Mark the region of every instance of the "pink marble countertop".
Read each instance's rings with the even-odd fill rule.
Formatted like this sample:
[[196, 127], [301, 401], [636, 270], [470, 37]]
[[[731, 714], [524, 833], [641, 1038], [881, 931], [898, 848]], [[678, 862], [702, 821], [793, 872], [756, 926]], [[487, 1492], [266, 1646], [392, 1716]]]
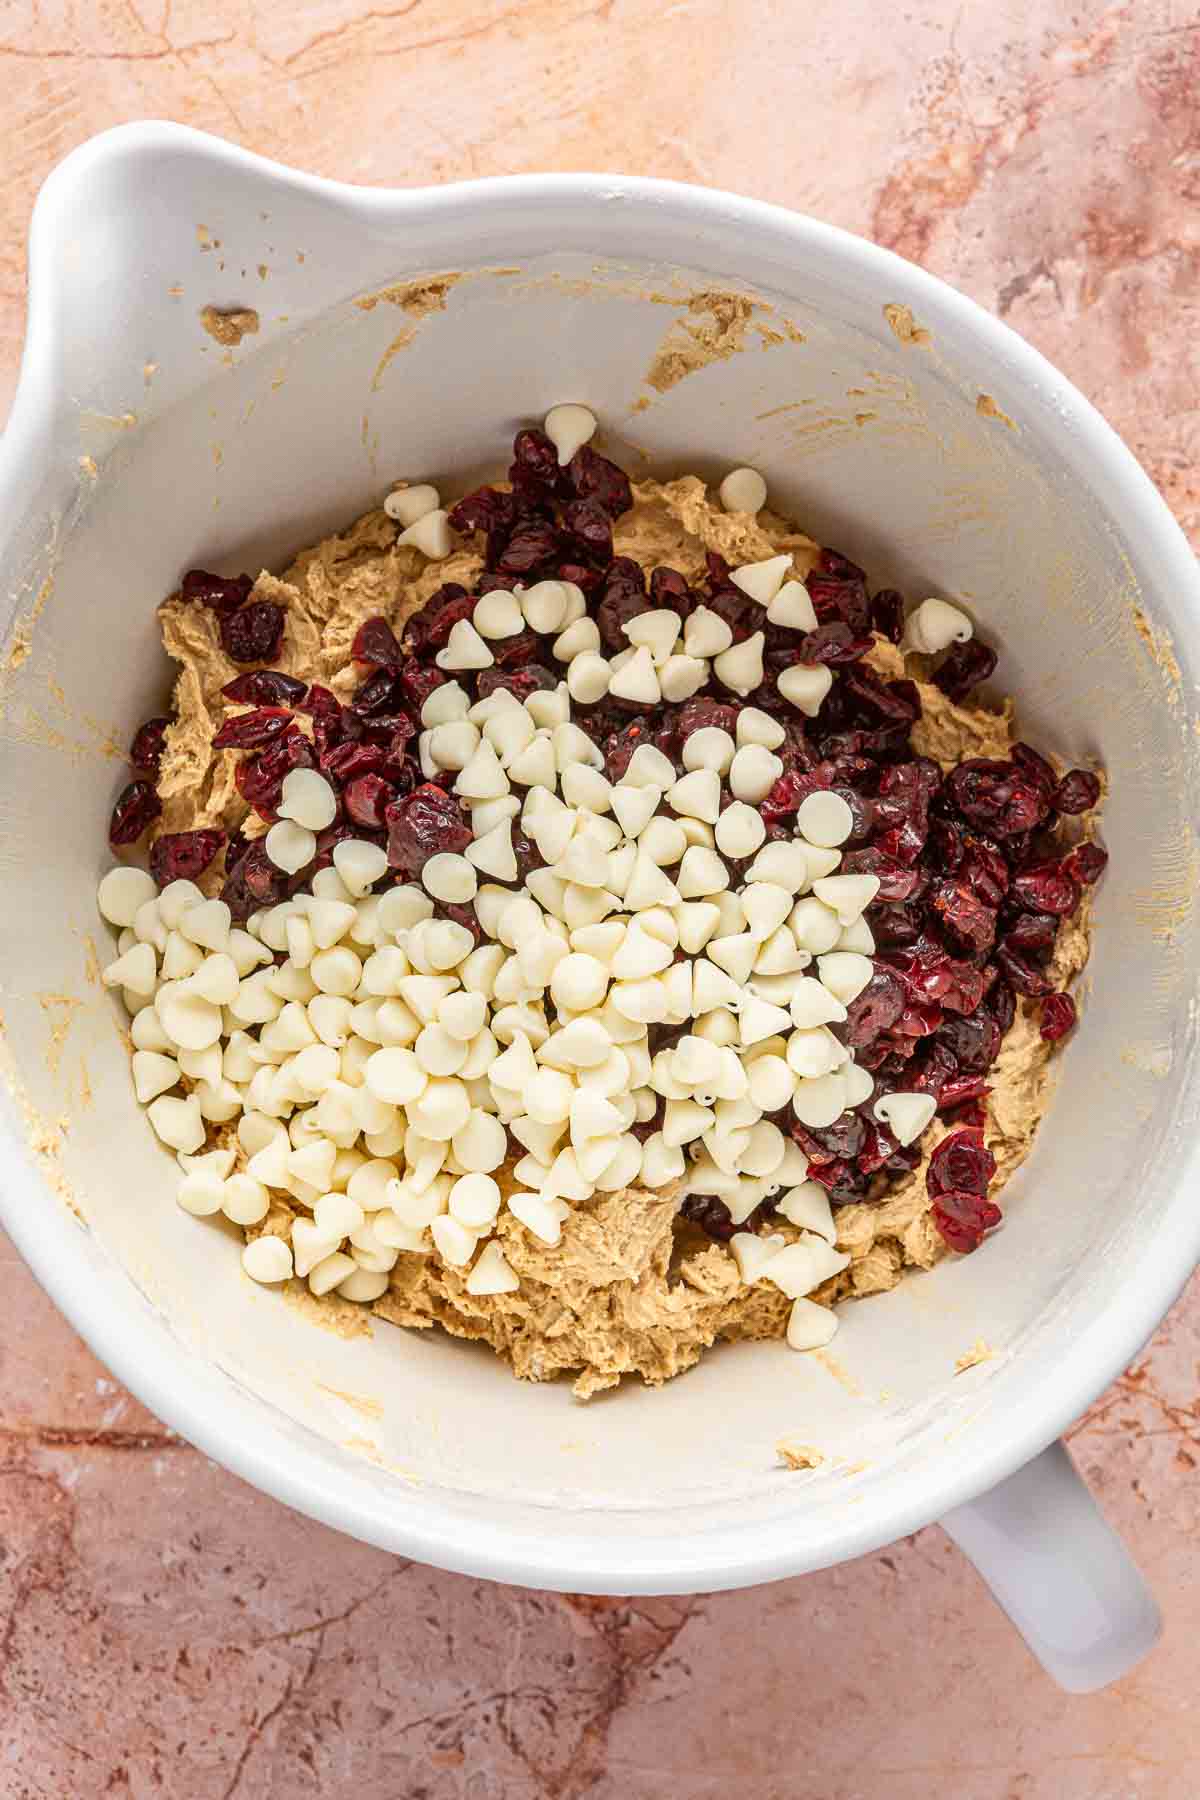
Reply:
[[[753, 1592], [652, 1601], [582, 1600], [490, 1586], [395, 1560], [282, 1510], [174, 1438], [110, 1378], [53, 1310], [11, 1249], [0, 1251], [0, 1790], [7, 1800], [296, 1800], [309, 1795], [408, 1800], [1194, 1800], [1200, 1789], [1200, 1576], [1196, 1466], [1200, 1453], [1200, 1288], [1194, 1284], [1142, 1358], [1074, 1431], [1073, 1454], [1153, 1584], [1167, 1617], [1164, 1643], [1140, 1669], [1104, 1694], [1068, 1699], [1043, 1676], [962, 1558], [935, 1527], [861, 1562]], [[361, 1], [13, 0], [0, 10], [7, 178], [0, 192], [0, 407], [11, 397], [23, 328], [24, 240], [32, 194], [53, 163], [91, 132], [127, 119], [171, 116], [314, 171], [358, 182], [403, 184], [526, 170], [613, 169], [710, 183], [796, 207], [878, 239], [947, 278], [1030, 337], [1101, 407], [1157, 480], [1187, 530], [1199, 532], [1200, 344], [1200, 21], [1184, 0], [1031, 0], [1016, 9], [931, 0], [886, 9], [878, 0], [523, 0], [413, 0], [371, 7]]]

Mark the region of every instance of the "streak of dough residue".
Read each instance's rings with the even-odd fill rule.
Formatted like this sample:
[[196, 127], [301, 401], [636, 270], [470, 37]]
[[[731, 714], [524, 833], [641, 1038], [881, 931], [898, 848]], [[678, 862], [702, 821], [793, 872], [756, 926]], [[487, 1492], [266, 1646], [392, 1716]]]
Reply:
[[448, 271], [437, 275], [428, 276], [390, 285], [355, 300], [356, 308], [369, 312], [382, 302], [397, 306], [414, 318], [421, 319], [436, 311], [445, 311], [447, 294], [463, 277], [462, 271]]
[[807, 1353], [827, 1371], [850, 1396], [861, 1399], [863, 1390], [857, 1381], [831, 1353], [823, 1349], [815, 1349]]
[[1002, 423], [1010, 429], [1017, 430], [1015, 422], [1007, 413], [1000, 408], [992, 395], [986, 392], [980, 392], [976, 401], [976, 410], [979, 415]]
[[56, 1074], [61, 1063], [66, 1038], [73, 1022], [76, 1011], [85, 1003], [71, 995], [49, 992], [39, 992], [36, 997], [51, 1026], [46, 1055], [46, 1067], [51, 1074]]
[[398, 333], [385, 350], [377, 365], [371, 380], [371, 392], [377, 392], [381, 385], [383, 377], [388, 367], [396, 355], [411, 345], [417, 336], [417, 326], [408, 326]]
[[1168, 638], [1154, 626], [1141, 607], [1135, 603], [1132, 608], [1134, 628], [1154, 661], [1167, 677], [1177, 692], [1182, 685], [1182, 674], [1172, 646]]
[[711, 289], [696, 292], [685, 298], [648, 294], [649, 300], [684, 310], [688, 316], [674, 320], [652, 360], [644, 381], [658, 393], [666, 393], [680, 382], [716, 362], [724, 361], [747, 349], [749, 334], [757, 335], [764, 350], [787, 342], [804, 343], [804, 335], [791, 320], [780, 320], [780, 328], [769, 324], [760, 315], [774, 312], [771, 303], [748, 294]]
[[993, 1359], [996, 1353], [983, 1337], [978, 1337], [968, 1349], [955, 1359], [955, 1373], [960, 1374], [974, 1367]]
[[890, 328], [899, 341], [907, 345], [924, 345], [931, 342], [931, 335], [928, 330], [917, 323], [910, 308], [904, 305], [892, 303], [883, 305], [883, 314]]
[[30, 1152], [48, 1186], [80, 1222], [86, 1222], [86, 1216], [79, 1200], [61, 1165], [63, 1139], [69, 1129], [69, 1121], [63, 1118], [51, 1124], [46, 1121], [31, 1100], [8, 1046], [6, 1019], [0, 1011], [0, 1076], [24, 1124]]
[[33, 631], [53, 591], [55, 577], [51, 572], [43, 580], [29, 612], [16, 622], [13, 633], [13, 639], [8, 658], [8, 667], [12, 670], [18, 669], [28, 658], [32, 650]]
[[341, 1401], [367, 1418], [382, 1418], [384, 1414], [384, 1406], [372, 1397], [360, 1396], [337, 1388], [319, 1380], [315, 1384], [318, 1389]]

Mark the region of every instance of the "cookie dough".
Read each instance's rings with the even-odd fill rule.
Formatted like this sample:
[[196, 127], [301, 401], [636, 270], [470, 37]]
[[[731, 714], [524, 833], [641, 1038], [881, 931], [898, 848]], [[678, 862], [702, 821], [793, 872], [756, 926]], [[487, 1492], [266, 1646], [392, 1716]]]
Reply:
[[[656, 1385], [692, 1366], [715, 1340], [783, 1338], [791, 1302], [773, 1286], [745, 1286], [732, 1257], [678, 1217], [675, 1190], [628, 1190], [576, 1206], [553, 1250], [541, 1244], [504, 1211], [495, 1232], [521, 1283], [520, 1291], [477, 1298], [467, 1293], [464, 1272], [442, 1262], [437, 1254], [401, 1253], [388, 1291], [373, 1307], [387, 1321], [487, 1342], [523, 1379], [544, 1380], [570, 1372], [580, 1398], [614, 1386], [628, 1373]], [[349, 698], [360, 679], [349, 656], [358, 624], [381, 613], [396, 629], [446, 581], [475, 584], [481, 558], [464, 548], [433, 564], [412, 547], [397, 548], [395, 523], [378, 509], [299, 555], [282, 576], [260, 574], [253, 595], [286, 608], [284, 643], [276, 667]], [[259, 836], [268, 826], [248, 813], [234, 783], [235, 753], [212, 750], [212, 738], [226, 714], [220, 690], [239, 671], [221, 649], [216, 615], [175, 596], [161, 606], [162, 641], [180, 668], [159, 783], [165, 831], [217, 825]], [[634, 486], [635, 505], [615, 526], [615, 549], [649, 567], [665, 563], [698, 580], [710, 548], [737, 565], [789, 550], [805, 572], [817, 553], [813, 541], [767, 510], [753, 517], [724, 513], [694, 476], [667, 483], [645, 481]], [[925, 1159], [878, 1204], [852, 1204], [837, 1210], [838, 1242], [852, 1262], [813, 1296], [826, 1304], [895, 1287], [907, 1269], [932, 1267], [947, 1250], [928, 1215], [924, 1168], [937, 1137], [936, 1126], [925, 1141]], [[1028, 1155], [1051, 1093], [1053, 1047], [1039, 1036], [1036, 1006], [1019, 997], [1014, 1023], [990, 1075], [988, 1143], [997, 1161], [994, 1194]], [[1015, 735], [1011, 702], [996, 712], [956, 705], [921, 677], [926, 665], [880, 640], [868, 659], [880, 673], [917, 679], [924, 713], [912, 736], [916, 750], [949, 766], [973, 756], [1004, 757]], [[1066, 986], [1085, 964], [1089, 948], [1087, 905], [1061, 927], [1052, 966], [1056, 987]], [[246, 1234], [284, 1229], [298, 1204], [277, 1197], [269, 1217]], [[215, 892], [222, 877], [212, 870], [201, 885]], [[795, 1230], [782, 1220], [772, 1228], [794, 1238]]]

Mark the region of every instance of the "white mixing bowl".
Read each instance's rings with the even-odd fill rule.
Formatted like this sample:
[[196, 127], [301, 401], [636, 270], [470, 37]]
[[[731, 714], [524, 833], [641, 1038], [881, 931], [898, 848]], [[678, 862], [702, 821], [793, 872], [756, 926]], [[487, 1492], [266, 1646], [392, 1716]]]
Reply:
[[[115, 130], [76, 151], [47, 183], [34, 216], [27, 357], [0, 460], [0, 549], [5, 607], [0, 974], [11, 1090], [4, 1095], [4, 1223], [43, 1283], [103, 1360], [166, 1421], [250, 1482], [348, 1533], [426, 1561], [504, 1580], [599, 1592], [687, 1591], [756, 1583], [851, 1558], [940, 1517], [976, 1558], [1049, 1667], [1074, 1688], [1109, 1680], [1152, 1642], [1157, 1616], [1134, 1571], [1052, 1443], [1149, 1336], [1200, 1255], [1196, 1162], [1196, 573], [1184, 540], [1131, 456], [1078, 394], [1022, 341], [953, 291], [887, 253], [813, 221], [715, 192], [613, 177], [525, 178], [398, 193], [355, 190], [297, 174], [175, 126]], [[123, 744], [167, 694], [153, 608], [189, 564], [258, 569], [374, 502], [398, 475], [458, 486], [502, 462], [514, 428], [562, 399], [586, 401], [633, 466], [714, 475], [739, 462], [762, 469], [778, 507], [910, 593], [962, 596], [1003, 651], [1002, 685], [1019, 695], [1027, 735], [1072, 757], [1100, 756], [1113, 779], [1094, 957], [1056, 1100], [1033, 1156], [1004, 1195], [1005, 1225], [981, 1250], [845, 1310], [833, 1357], [796, 1356], [780, 1345], [729, 1347], [659, 1393], [633, 1387], [582, 1407], [564, 1386], [521, 1386], [490, 1355], [442, 1337], [387, 1328], [344, 1340], [242, 1275], [231, 1239], [174, 1205], [174, 1171], [133, 1099], [118, 1010], [95, 978], [108, 946], [93, 901]], [[646, 379], [664, 342], [713, 317], [685, 304], [706, 289], [755, 297], [743, 343], [659, 391]], [[355, 298], [433, 271], [462, 274], [424, 316]], [[204, 305], [256, 307], [262, 328], [226, 354], [200, 326]], [[807, 1474], [781, 1470], [773, 1446], [785, 1435], [821, 1449], [826, 1461]], [[959, 1376], [954, 1362], [982, 1336], [995, 1354]]]

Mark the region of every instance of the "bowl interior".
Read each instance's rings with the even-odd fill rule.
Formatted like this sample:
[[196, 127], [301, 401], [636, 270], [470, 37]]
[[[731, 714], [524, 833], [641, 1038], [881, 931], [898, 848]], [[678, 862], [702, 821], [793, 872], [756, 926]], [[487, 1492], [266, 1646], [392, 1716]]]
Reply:
[[[19, 518], [0, 551], [10, 612], [1, 718], [0, 871], [6, 927], [0, 959], [15, 1145], [7, 1222], [53, 1291], [125, 1377], [247, 1475], [349, 1528], [448, 1562], [500, 1570], [592, 1587], [716, 1583], [845, 1555], [941, 1479], [967, 1477], [1082, 1345], [1098, 1363], [1151, 1244], [1174, 1230], [1183, 1147], [1194, 1133], [1194, 612], [1163, 544], [1163, 520], [1007, 339], [990, 337], [952, 295], [890, 318], [912, 290], [846, 241], [826, 244], [727, 220], [703, 239], [687, 209], [632, 223], [562, 203], [557, 225], [513, 208], [507, 221], [421, 225], [402, 243], [392, 214], [359, 214], [360, 260], [345, 262], [345, 205], [274, 190], [263, 210], [244, 171], [224, 171], [212, 194], [163, 218], [168, 240], [131, 303], [121, 285], [146, 242], [109, 245], [98, 323], [72, 313], [58, 234], [33, 299], [50, 313], [38, 420], [23, 414]], [[630, 1387], [582, 1408], [564, 1386], [520, 1386], [483, 1350], [378, 1324], [348, 1338], [241, 1276], [232, 1235], [175, 1207], [172, 1168], [132, 1096], [120, 1010], [95, 981], [110, 948], [93, 900], [130, 729], [166, 700], [169, 669], [155, 641], [154, 606], [186, 566], [268, 566], [378, 499], [393, 478], [431, 479], [451, 493], [503, 462], [513, 429], [564, 398], [588, 402], [629, 469], [716, 475], [741, 462], [763, 470], [775, 506], [866, 565], [874, 582], [963, 599], [1002, 654], [997, 687], [1016, 694], [1025, 735], [1072, 758], [1100, 757], [1112, 777], [1103, 833], [1111, 852], [1077, 1032], [1036, 1151], [1005, 1194], [1005, 1226], [982, 1251], [845, 1310], [832, 1353], [800, 1357], [779, 1346], [729, 1346], [657, 1394]], [[207, 302], [256, 304], [262, 327], [227, 354], [203, 332], [197, 314]], [[428, 308], [404, 289], [364, 307], [362, 295], [433, 269], [461, 274]], [[782, 1476], [773, 1447], [786, 1434], [824, 1452], [820, 1470]], [[86, 199], [125, 233], [130, 174]], [[982, 1336], [994, 1358], [958, 1377], [954, 1361]], [[1181, 1281], [1194, 1246], [1184, 1233], [1177, 1254]]]

